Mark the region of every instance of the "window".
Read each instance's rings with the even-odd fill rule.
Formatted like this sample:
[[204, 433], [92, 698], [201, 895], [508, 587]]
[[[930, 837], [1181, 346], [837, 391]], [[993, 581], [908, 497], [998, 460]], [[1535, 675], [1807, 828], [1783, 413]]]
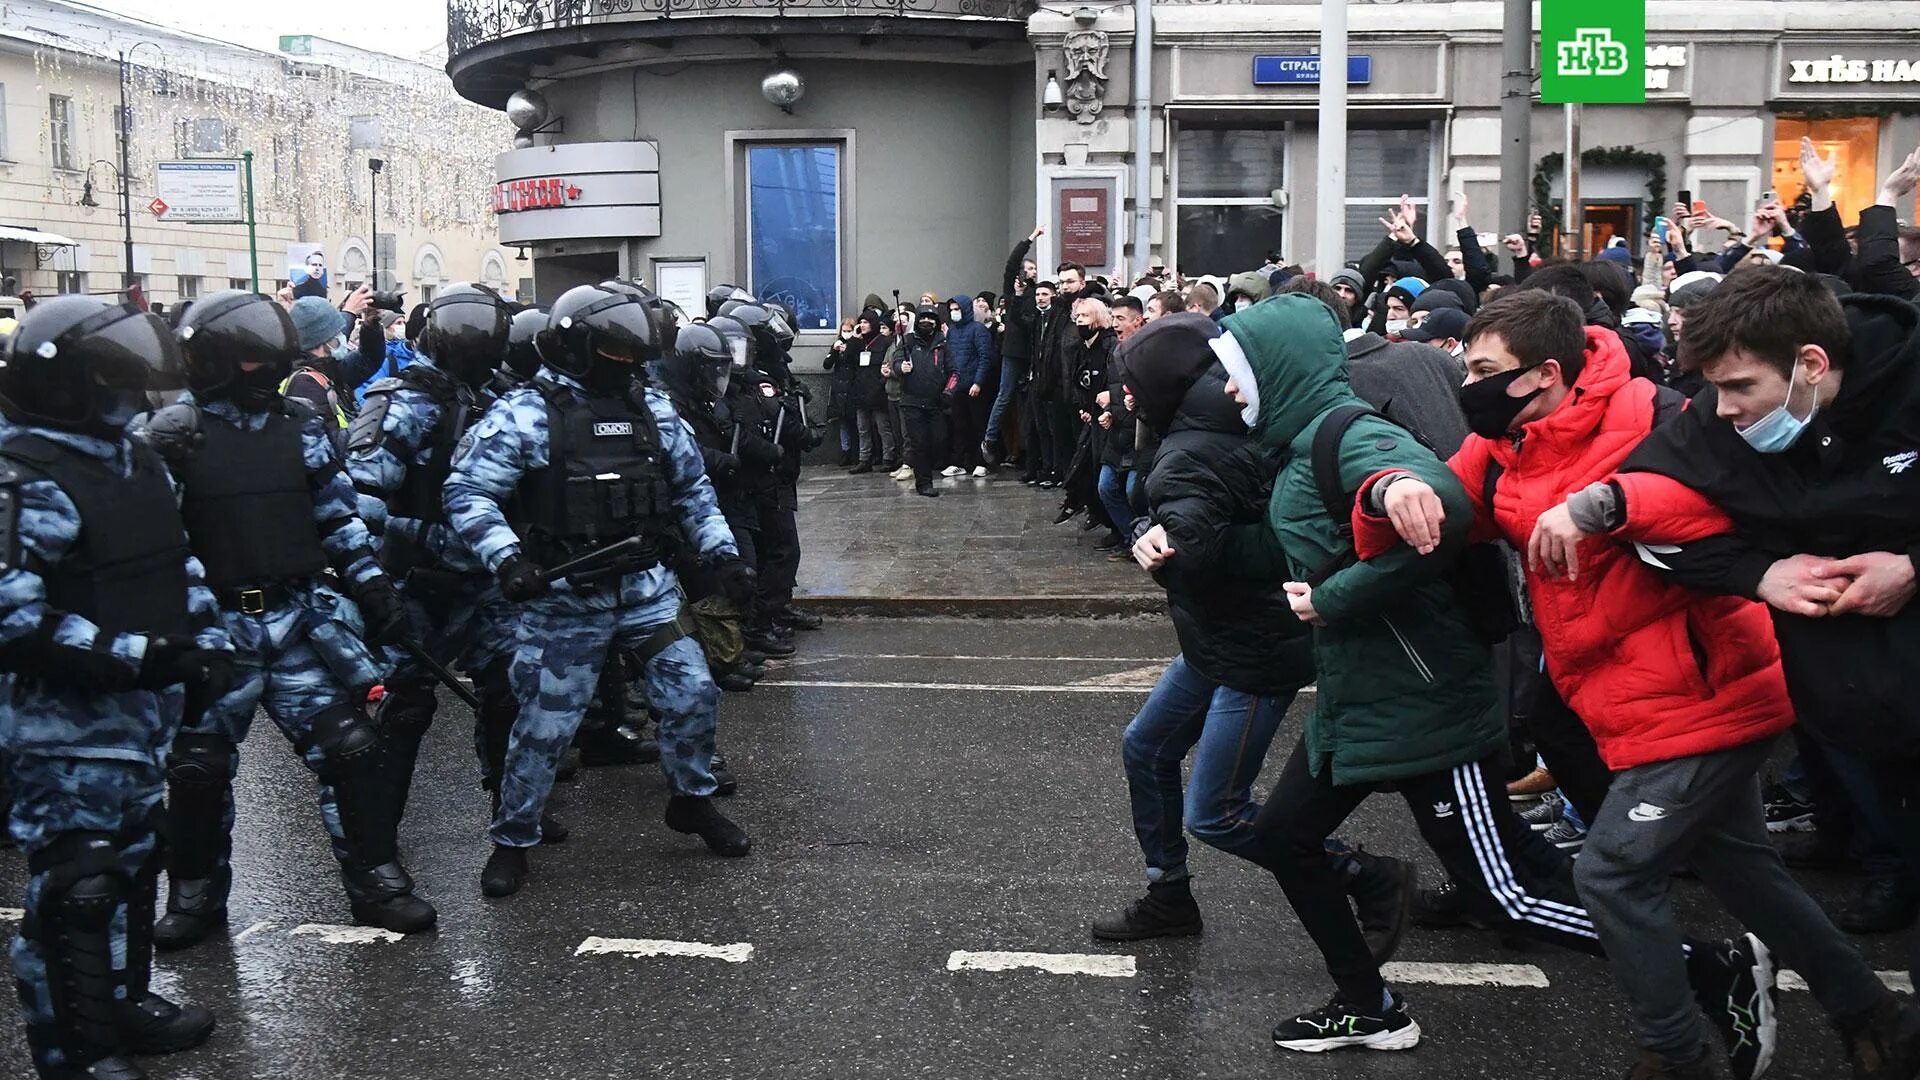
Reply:
[[86, 290], [86, 277], [85, 272], [73, 271], [57, 271], [57, 291], [61, 294], [84, 294]]
[[832, 329], [838, 322], [840, 308], [840, 145], [757, 145], [746, 149], [747, 183], [748, 290], [765, 300], [783, 302], [795, 312], [797, 330]]
[[518, 282], [516, 290], [516, 298], [519, 302], [526, 303], [530, 302], [534, 296], [534, 279], [530, 277], [521, 277]]
[[179, 121], [176, 127], [176, 139], [177, 149], [181, 157], [202, 156], [216, 156], [226, 153], [230, 146], [230, 134], [225, 121], [219, 118], [195, 118]]
[[394, 275], [394, 268], [397, 264], [397, 235], [393, 233], [376, 234], [374, 248], [374, 262], [370, 282], [376, 289], [391, 288]]
[[177, 278], [177, 296], [181, 301], [199, 298], [200, 293], [201, 278], [197, 276], [189, 276], [184, 275]]
[[[1791, 205], [1805, 188], [1799, 163], [1801, 137], [1811, 138], [1818, 153], [1823, 157], [1836, 157], [1838, 168], [1831, 186], [1832, 201], [1850, 218], [1876, 198], [1877, 156], [1881, 123], [1878, 117], [1847, 117], [1807, 119], [1782, 116], [1775, 121], [1771, 186], [1785, 203]], [[1709, 208], [1722, 217], [1745, 223], [1752, 209], [1736, 205], [1712, 204]], [[1899, 218], [1911, 220], [1912, 202], [1897, 208]]]
[[1350, 130], [1347, 149], [1346, 250], [1353, 259], [1372, 249], [1386, 233], [1379, 221], [1397, 206], [1402, 195], [1410, 195], [1421, 216], [1415, 232], [1424, 238], [1430, 205], [1432, 137], [1429, 127], [1404, 129], [1364, 128]]
[[418, 303], [429, 303], [433, 300], [435, 293], [435, 285], [427, 283], [421, 283], [417, 286], [418, 292]]
[[229, 277], [226, 288], [244, 291], [250, 291], [252, 287], [252, 282], [250, 278], [236, 277]]
[[52, 165], [60, 169], [73, 169], [75, 157], [73, 143], [73, 106], [71, 98], [63, 95], [49, 95], [49, 143]]
[[1264, 129], [1181, 128], [1177, 140], [1177, 264], [1182, 273], [1228, 275], [1259, 268], [1282, 243], [1282, 211], [1274, 204], [1273, 191], [1284, 187], [1286, 129], [1277, 127]]

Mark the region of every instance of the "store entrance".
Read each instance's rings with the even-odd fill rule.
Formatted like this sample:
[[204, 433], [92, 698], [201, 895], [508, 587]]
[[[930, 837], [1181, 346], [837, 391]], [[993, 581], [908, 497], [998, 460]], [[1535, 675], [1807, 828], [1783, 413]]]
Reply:
[[1875, 200], [1878, 174], [1877, 162], [1880, 122], [1878, 117], [1855, 117], [1808, 119], [1783, 116], [1776, 119], [1771, 185], [1783, 204], [1791, 206], [1805, 189], [1800, 166], [1801, 138], [1810, 137], [1818, 154], [1836, 159], [1837, 171], [1832, 187], [1833, 202], [1848, 221]]

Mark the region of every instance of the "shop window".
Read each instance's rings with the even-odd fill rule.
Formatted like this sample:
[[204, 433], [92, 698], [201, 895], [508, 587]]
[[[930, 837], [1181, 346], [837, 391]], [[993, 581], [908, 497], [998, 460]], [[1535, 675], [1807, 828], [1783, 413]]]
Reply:
[[1414, 229], [1422, 238], [1428, 234], [1427, 221], [1431, 205], [1429, 194], [1432, 172], [1433, 137], [1429, 126], [1413, 128], [1357, 128], [1349, 131], [1347, 147], [1346, 250], [1349, 259], [1359, 259], [1374, 247], [1386, 233], [1379, 221], [1397, 208], [1402, 195], [1410, 195], [1421, 216]]
[[1228, 275], [1254, 269], [1264, 264], [1269, 253], [1281, 248], [1283, 215], [1274, 200], [1274, 192], [1284, 187], [1286, 130], [1280, 127], [1264, 129], [1181, 128], [1177, 137], [1177, 260], [1179, 271], [1191, 275]]
[[61, 294], [84, 294], [86, 290], [86, 272], [72, 271], [59, 271], [56, 276], [57, 280], [57, 292]]
[[236, 277], [229, 277], [227, 287], [231, 289], [245, 291], [251, 291], [252, 287], [252, 282], [250, 278]]
[[[1809, 120], [1782, 116], [1776, 120], [1771, 185], [1782, 202], [1790, 206], [1805, 188], [1800, 167], [1800, 139], [1810, 136], [1819, 155], [1835, 157], [1838, 169], [1830, 192], [1837, 208], [1849, 220], [1875, 201], [1879, 179], [1876, 162], [1881, 122], [1875, 116]], [[1715, 208], [1717, 214], [1744, 224], [1753, 208], [1743, 208], [1737, 215]], [[1897, 208], [1902, 218], [1911, 218], [1913, 205]]]
[[796, 330], [832, 329], [839, 319], [841, 270], [840, 201], [841, 146], [837, 144], [750, 146], [746, 148], [747, 190], [748, 289], [761, 298], [783, 302], [795, 312]]

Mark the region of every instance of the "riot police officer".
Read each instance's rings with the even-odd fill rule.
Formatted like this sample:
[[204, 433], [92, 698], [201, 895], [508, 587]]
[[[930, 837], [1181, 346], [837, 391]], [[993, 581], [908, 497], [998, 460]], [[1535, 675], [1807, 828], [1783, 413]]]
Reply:
[[[189, 390], [177, 403], [147, 417], [141, 434], [161, 452], [182, 492], [182, 517], [237, 653], [235, 684], [197, 718], [189, 716], [168, 757], [171, 852], [167, 913], [155, 930], [160, 948], [182, 948], [202, 939], [226, 919], [237, 750], [261, 705], [320, 781], [322, 809], [355, 922], [404, 933], [428, 930], [437, 918], [397, 859], [397, 814], [385, 741], [365, 712], [366, 692], [383, 678], [386, 665], [361, 637], [392, 644], [406, 633], [406, 606], [375, 558], [372, 542], [322, 415], [278, 393], [296, 350], [292, 324], [285, 310], [264, 296], [228, 289], [197, 301], [178, 328]], [[351, 602], [326, 575], [331, 568]]]
[[[516, 705], [507, 684], [505, 661], [513, 646], [514, 616], [492, 576], [447, 524], [441, 498], [456, 444], [492, 401], [485, 389], [510, 348], [513, 321], [537, 311], [510, 318], [506, 303], [487, 286], [459, 282], [444, 289], [427, 305], [415, 363], [371, 388], [349, 434], [347, 470], [358, 493], [360, 513], [380, 543], [380, 563], [402, 585], [415, 623], [426, 632], [420, 647], [440, 664], [457, 664], [472, 677], [481, 701], [476, 717], [476, 745], [480, 751], [483, 788], [495, 792]], [[402, 809], [422, 739], [436, 711], [435, 675], [415, 657], [399, 654], [375, 714], [386, 742], [392, 783]], [[551, 840], [564, 834], [557, 821], [544, 828]]]
[[535, 345], [536, 336], [545, 329], [548, 321], [545, 309], [530, 306], [514, 313], [510, 321], [507, 350], [491, 386], [494, 397], [530, 381], [541, 364]]
[[0, 363], [0, 693], [0, 740], [15, 798], [8, 825], [30, 868], [24, 917], [12, 956], [34, 1066], [41, 1077], [137, 1079], [147, 1074], [120, 1055], [181, 1051], [205, 1040], [215, 1023], [206, 1009], [172, 1003], [150, 990], [165, 752], [186, 706], [198, 710], [231, 674], [232, 648], [190, 551], [165, 465], [152, 451], [126, 438], [125, 426], [146, 404], [145, 391], [178, 388], [179, 360], [171, 335], [158, 317], [88, 296], [65, 296], [41, 302], [23, 317]]
[[789, 352], [794, 336], [780, 309], [754, 303], [723, 307], [732, 318], [746, 326], [754, 341], [753, 357], [762, 388], [771, 387], [772, 395], [763, 394], [763, 407], [776, 417], [770, 437], [781, 447], [781, 458], [775, 468], [774, 498], [760, 504], [759, 567], [760, 593], [755, 642], [790, 649], [794, 629], [819, 629], [819, 619], [794, 607], [792, 601], [800, 555], [797, 521], [797, 485], [804, 454], [818, 443], [807, 422], [805, 408], [807, 391], [791, 373]]
[[[672, 792], [665, 821], [675, 831], [698, 834], [718, 855], [741, 856], [750, 851], [748, 836], [712, 806], [714, 721], [719, 696], [699, 645], [684, 634], [677, 579], [666, 564], [676, 543], [689, 543], [714, 570], [731, 598], [752, 590], [752, 578], [717, 507], [697, 449], [666, 396], [637, 382], [641, 366], [658, 352], [646, 305], [630, 294], [581, 285], [555, 301], [541, 351], [545, 363], [533, 384], [502, 396], [462, 441], [444, 494], [448, 520], [520, 607], [520, 633], [508, 675], [521, 708], [513, 726], [497, 812], [489, 832], [495, 848], [482, 874], [482, 893], [501, 897], [519, 890], [528, 870], [526, 850], [540, 841], [539, 816], [551, 791], [555, 770], [593, 694], [610, 647], [621, 647], [644, 673], [648, 698], [659, 719], [661, 763]], [[542, 571], [583, 559], [590, 564], [556, 580]]]
[[[777, 512], [781, 483], [779, 469], [787, 451], [776, 440], [783, 434], [775, 384], [756, 367], [758, 347], [748, 327], [730, 315], [712, 317], [706, 325], [720, 336], [730, 355], [729, 382], [717, 411], [728, 419], [729, 451], [738, 458], [739, 500], [722, 502], [744, 558], [757, 569], [765, 562], [761, 543], [763, 516]], [[757, 580], [756, 594], [747, 613], [746, 646], [761, 656], [787, 657], [796, 651], [792, 641], [775, 633], [763, 597], [764, 583]]]

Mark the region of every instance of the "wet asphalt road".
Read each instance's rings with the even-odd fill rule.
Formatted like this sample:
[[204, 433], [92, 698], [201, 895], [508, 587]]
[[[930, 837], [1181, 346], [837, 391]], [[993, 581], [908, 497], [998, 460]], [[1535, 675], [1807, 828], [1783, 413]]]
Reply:
[[[1513, 951], [1485, 932], [1413, 932], [1399, 960], [1534, 965], [1549, 987], [1403, 986], [1427, 1039], [1411, 1054], [1290, 1055], [1269, 1043], [1272, 1022], [1330, 996], [1324, 972], [1275, 885], [1250, 866], [1195, 844], [1193, 860], [1209, 930], [1204, 938], [1103, 948], [1087, 940], [1086, 920], [1134, 897], [1141, 877], [1118, 759], [1118, 734], [1174, 645], [1163, 620], [1133, 622], [848, 620], [802, 637], [802, 654], [771, 685], [725, 699], [721, 741], [742, 781], [727, 809], [756, 839], [751, 858], [723, 862], [659, 823], [665, 787], [653, 767], [589, 770], [558, 790], [572, 839], [537, 852], [528, 888], [507, 902], [478, 896], [486, 802], [474, 779], [469, 716], [454, 704], [431, 733], [403, 839], [415, 877], [442, 914], [439, 933], [394, 943], [335, 943], [295, 928], [349, 921], [312, 806], [312, 785], [269, 723], [257, 724], [242, 767], [233, 922], [226, 937], [160, 960], [162, 988], [214, 1008], [222, 1025], [204, 1049], [147, 1062], [157, 1078], [553, 1078], [1618, 1077], [1631, 1059], [1624, 1014], [1602, 962], [1541, 948]], [[1812, 1080], [1845, 1076], [1836, 1041], [1806, 993], [1783, 994], [1782, 1050], [1773, 1076]], [[1131, 955], [1133, 977], [946, 970], [956, 949]], [[1380, 797], [1361, 810], [1345, 835], [1438, 873], [1396, 800]], [[576, 952], [590, 936], [752, 946], [745, 960]], [[1876, 969], [1903, 968], [1902, 938], [1860, 939]], [[29, 1075], [16, 1026], [0, 1037], [0, 1077]], [[1679, 883], [1696, 928], [1725, 934], [1691, 883]], [[21, 860], [0, 853], [0, 895], [19, 895]], [[1815, 895], [1835, 899], [1850, 882], [1814, 876]], [[1268, 767], [1292, 748], [1299, 704]]]

